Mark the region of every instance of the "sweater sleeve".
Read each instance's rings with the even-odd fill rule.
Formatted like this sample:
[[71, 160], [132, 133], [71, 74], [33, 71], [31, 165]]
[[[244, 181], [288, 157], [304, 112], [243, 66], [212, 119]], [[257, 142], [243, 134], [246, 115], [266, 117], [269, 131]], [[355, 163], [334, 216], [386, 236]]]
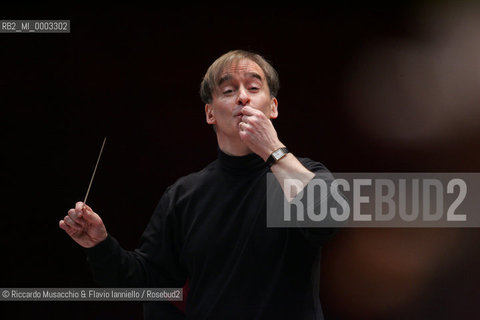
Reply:
[[115, 238], [110, 235], [102, 242], [92, 248], [86, 249], [87, 259], [92, 270], [95, 281], [104, 286], [115, 287], [182, 287], [186, 278], [186, 273], [180, 265], [178, 259], [181, 243], [179, 239], [179, 224], [178, 219], [175, 215], [175, 207], [170, 195], [170, 187], [162, 197], [153, 214], [141, 238], [139, 247], [133, 251], [124, 250]]
[[[337, 227], [331, 227], [332, 221], [328, 222], [329, 227], [320, 226], [318, 227], [298, 227], [299, 230], [312, 244], [320, 246], [324, 245], [329, 240], [338, 232], [341, 223], [335, 223]], [[328, 169], [322, 164], [307, 158], [303, 158], [299, 159], [306, 168], [315, 174], [314, 179], [321, 179], [325, 181], [329, 187], [334, 178]], [[313, 203], [314, 211], [317, 211], [322, 202], [323, 201], [327, 201], [327, 199], [316, 198], [314, 199], [308, 199], [307, 195], [303, 194], [302, 202], [304, 203], [304, 208], [307, 208], [309, 204]], [[327, 198], [331, 197], [329, 192]]]

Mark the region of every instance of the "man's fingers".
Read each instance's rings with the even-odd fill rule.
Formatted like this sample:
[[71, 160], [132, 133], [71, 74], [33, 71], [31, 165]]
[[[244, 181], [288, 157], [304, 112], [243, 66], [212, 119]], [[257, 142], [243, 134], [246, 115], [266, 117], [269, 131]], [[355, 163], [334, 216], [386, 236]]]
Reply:
[[76, 202], [75, 207], [75, 211], [79, 213], [81, 212], [85, 204], [84, 203], [79, 201], [80, 202]]
[[70, 209], [68, 212], [68, 214], [72, 219], [76, 221], [82, 217], [83, 215], [83, 211], [76, 211], [76, 209]]
[[72, 220], [77, 224], [81, 226], [84, 226], [84, 219], [82, 219], [83, 213], [81, 212], [79, 213], [72, 209], [68, 211], [68, 217]]
[[85, 207], [83, 211], [83, 216], [82, 216], [84, 220], [90, 223], [98, 222], [99, 219], [97, 214], [95, 214], [93, 210], [87, 205], [85, 205]]
[[245, 115], [249, 116], [257, 114], [264, 114], [261, 111], [249, 106], [246, 106], [242, 108], [241, 111], [242, 114]]
[[241, 118], [241, 122], [246, 123], [250, 122], [249, 121], [249, 118], [251, 118], [251, 116], [243, 115]]
[[81, 225], [77, 223], [68, 216], [65, 216], [64, 220], [63, 220], [67, 226], [72, 228], [76, 230], [81, 230], [82, 228], [82, 226]]
[[60, 220], [59, 223], [59, 227], [65, 231], [69, 234], [70, 234], [75, 231], [74, 229], [66, 224], [64, 220]]
[[66, 230], [70, 228], [65, 224], [64, 220], [60, 220], [59, 223], [59, 227], [65, 231], [68, 231]]
[[80, 233], [80, 230], [75, 229], [67, 225], [64, 220], [60, 220], [59, 223], [60, 228], [64, 230], [70, 237], [74, 238], [79, 231]]
[[76, 222], [83, 225], [83, 221], [94, 222], [98, 219], [96, 219], [97, 215], [94, 212], [91, 207], [90, 207], [86, 204], [82, 202], [77, 202], [74, 209], [70, 209], [67, 214]]

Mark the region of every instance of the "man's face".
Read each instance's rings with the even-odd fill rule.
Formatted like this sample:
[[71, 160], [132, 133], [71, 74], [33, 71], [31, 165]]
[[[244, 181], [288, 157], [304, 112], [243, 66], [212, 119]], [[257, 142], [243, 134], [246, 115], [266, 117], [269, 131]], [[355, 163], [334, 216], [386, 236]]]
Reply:
[[205, 108], [207, 123], [216, 125], [217, 135], [223, 135], [227, 138], [239, 138], [239, 130], [238, 125], [241, 120], [241, 109], [245, 106], [249, 106], [262, 111], [269, 118], [276, 118], [278, 114], [277, 109], [277, 102], [276, 98], [270, 96], [270, 91], [263, 70], [254, 62], [248, 59], [241, 59], [223, 70], [217, 83], [217, 87], [213, 93], [213, 98], [211, 103], [207, 104]]

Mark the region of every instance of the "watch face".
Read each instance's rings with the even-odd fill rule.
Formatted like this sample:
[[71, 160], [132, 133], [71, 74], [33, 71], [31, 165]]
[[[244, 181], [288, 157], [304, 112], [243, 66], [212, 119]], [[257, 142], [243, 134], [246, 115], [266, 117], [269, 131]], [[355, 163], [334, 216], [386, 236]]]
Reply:
[[283, 155], [283, 152], [284, 154], [283, 150], [279, 149], [280, 150], [277, 150], [272, 154], [276, 161], [277, 160]]

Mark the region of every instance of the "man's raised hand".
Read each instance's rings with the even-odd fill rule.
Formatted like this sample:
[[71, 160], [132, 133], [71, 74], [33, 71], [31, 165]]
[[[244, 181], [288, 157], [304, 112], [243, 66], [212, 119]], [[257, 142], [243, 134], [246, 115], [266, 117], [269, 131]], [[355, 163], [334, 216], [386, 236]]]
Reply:
[[243, 142], [248, 146], [250, 150], [266, 160], [272, 152], [281, 147], [286, 147], [279, 140], [275, 129], [270, 119], [267, 118], [263, 112], [254, 108], [249, 106], [242, 107], [242, 116], [241, 121], [239, 124], [239, 135]]
[[82, 202], [77, 202], [74, 208], [70, 209], [64, 219], [59, 221], [59, 227], [65, 231], [72, 239], [84, 248], [90, 248], [96, 245], [106, 239], [108, 234], [102, 220], [99, 215], [94, 212], [90, 207]]

